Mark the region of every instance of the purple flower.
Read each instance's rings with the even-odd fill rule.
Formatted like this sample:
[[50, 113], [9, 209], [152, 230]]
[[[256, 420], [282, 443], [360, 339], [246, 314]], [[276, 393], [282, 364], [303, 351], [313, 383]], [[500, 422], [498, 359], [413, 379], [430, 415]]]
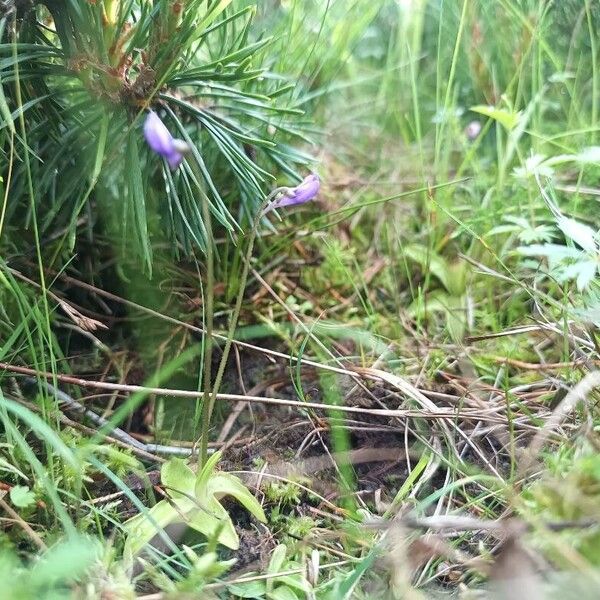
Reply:
[[144, 135], [147, 142], [152, 150], [166, 159], [171, 169], [176, 170], [183, 160], [183, 154], [189, 150], [188, 144], [182, 140], [174, 138], [156, 113], [150, 109], [144, 124]]
[[468, 139], [472, 141], [476, 139], [479, 135], [482, 129], [482, 124], [478, 121], [472, 121], [465, 127], [465, 133]]
[[272, 210], [288, 206], [303, 204], [312, 200], [316, 197], [320, 190], [320, 180], [317, 174], [311, 174], [304, 179], [299, 185], [293, 188], [289, 188], [283, 192], [283, 195], [269, 204], [265, 209], [264, 213], [268, 212]]

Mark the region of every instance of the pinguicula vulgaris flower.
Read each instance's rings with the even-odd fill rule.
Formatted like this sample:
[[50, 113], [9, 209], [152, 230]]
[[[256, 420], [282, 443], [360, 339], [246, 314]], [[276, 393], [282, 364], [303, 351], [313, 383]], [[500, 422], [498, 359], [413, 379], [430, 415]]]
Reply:
[[300, 184], [293, 188], [289, 188], [283, 192], [281, 196], [269, 204], [265, 209], [264, 213], [283, 207], [303, 204], [312, 200], [317, 196], [320, 190], [320, 180], [317, 174], [310, 174]]
[[482, 129], [482, 124], [478, 121], [472, 121], [465, 127], [465, 133], [468, 139], [472, 141], [476, 139], [479, 135]]
[[182, 162], [184, 153], [189, 151], [189, 145], [184, 141], [173, 137], [165, 125], [159, 117], [154, 111], [150, 110], [146, 118], [144, 125], [144, 135], [147, 142], [151, 149], [158, 154], [166, 159], [171, 169], [176, 170]]

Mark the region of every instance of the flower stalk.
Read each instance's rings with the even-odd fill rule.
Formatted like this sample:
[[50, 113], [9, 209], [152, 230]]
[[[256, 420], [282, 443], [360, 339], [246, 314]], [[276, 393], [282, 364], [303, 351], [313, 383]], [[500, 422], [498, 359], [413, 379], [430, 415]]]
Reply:
[[[204, 405], [200, 456], [202, 465], [206, 461], [208, 450], [208, 431], [216, 399], [222, 380], [237, 326], [245, 292], [255, 242], [261, 220], [265, 214], [271, 210], [279, 207], [305, 203], [315, 198], [320, 188], [320, 181], [317, 175], [313, 174], [304, 179], [302, 183], [294, 188], [280, 187], [272, 191], [265, 199], [257, 212], [250, 231], [239, 282], [239, 288], [229, 325], [227, 336], [222, 355], [209, 399]], [[295, 198], [297, 202], [287, 202], [291, 198]], [[207, 388], [207, 383], [205, 379], [205, 393]], [[319, 184], [314, 185], [315, 179]], [[209, 337], [207, 326], [207, 337]], [[310, 187], [310, 194], [307, 188]]]

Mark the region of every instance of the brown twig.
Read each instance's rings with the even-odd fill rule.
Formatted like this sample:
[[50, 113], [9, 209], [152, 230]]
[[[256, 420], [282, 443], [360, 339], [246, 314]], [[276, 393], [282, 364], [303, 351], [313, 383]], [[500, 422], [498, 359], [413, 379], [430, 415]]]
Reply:
[[45, 551], [47, 550], [47, 546], [42, 539], [24, 519], [4, 500], [2, 496], [0, 496], [0, 506], [11, 518], [15, 520], [32, 541], [40, 550]]
[[591, 364], [596, 365], [600, 365], [600, 360], [589, 359], [585, 359], [564, 362], [552, 363], [532, 363], [506, 357], [496, 356], [490, 356], [489, 359], [500, 364], [505, 364], [524, 370], [534, 371], [557, 370], [568, 368], [572, 368], [583, 367]]
[[[454, 422], [458, 418], [465, 421], [483, 421], [491, 423], [506, 424], [506, 417], [489, 414], [484, 414], [482, 410], [471, 410], [458, 413], [453, 409], [441, 408], [429, 403], [428, 398], [425, 409], [370, 409], [356, 406], [326, 405], [322, 403], [299, 401], [290, 399], [247, 396], [236, 394], [219, 393], [216, 397], [221, 400], [228, 401], [243, 401], [276, 406], [284, 406], [293, 407], [301, 410], [312, 409], [324, 410], [334, 412], [359, 414], [383, 417], [406, 418], [416, 418]], [[87, 388], [94, 388], [132, 392], [140, 392], [174, 397], [191, 398], [197, 398], [202, 396], [203, 391], [185, 390], [91, 381], [67, 375], [59, 375], [1, 362], [0, 369], [11, 372], [50, 379], [54, 378], [61, 382]], [[355, 374], [363, 374], [367, 379], [388, 381], [389, 377], [399, 381], [400, 379], [375, 369], [358, 369]], [[425, 397], [415, 388], [404, 381], [405, 387], [400, 391], [413, 395], [419, 392], [418, 396], [421, 400]], [[537, 427], [523, 423], [517, 423], [523, 428], [537, 431]], [[386, 377], [379, 376], [383, 373]]]

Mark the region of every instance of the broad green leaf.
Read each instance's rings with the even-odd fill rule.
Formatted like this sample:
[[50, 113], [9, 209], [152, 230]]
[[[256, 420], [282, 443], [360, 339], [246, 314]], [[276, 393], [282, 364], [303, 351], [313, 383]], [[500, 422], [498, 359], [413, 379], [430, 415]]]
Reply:
[[448, 284], [447, 289], [450, 294], [456, 297], [463, 295], [466, 290], [466, 284], [468, 268], [467, 262], [459, 261], [448, 264]]
[[266, 585], [264, 581], [254, 581], [250, 582], [237, 584], [231, 584], [227, 585], [227, 590], [232, 596], [240, 598], [255, 599], [261, 599], [265, 597], [266, 593]]
[[239, 540], [233, 523], [228, 513], [218, 500], [225, 496], [232, 496], [242, 504], [250, 513], [263, 522], [267, 521], [260, 504], [238, 478], [230, 474], [213, 472], [221, 456], [218, 451], [208, 459], [197, 475], [182, 459], [172, 459], [163, 465], [161, 472], [161, 482], [167, 488], [171, 501], [163, 500], [150, 509], [147, 513], [142, 513], [126, 522], [125, 527], [129, 534], [125, 549], [132, 555], [137, 554], [154, 536], [161, 529], [174, 522], [183, 522], [209, 538], [216, 538], [217, 542], [232, 549], [239, 548]]
[[163, 465], [161, 469], [161, 482], [167, 489], [170, 496], [174, 498], [179, 498], [194, 495], [194, 490], [196, 475], [189, 466], [186, 465], [184, 460], [177, 458], [173, 458]]
[[446, 296], [446, 308], [445, 312], [446, 318], [446, 326], [451, 338], [455, 343], [460, 344], [463, 340], [467, 328], [466, 311], [466, 299], [462, 297], [450, 296]]
[[198, 504], [202, 507], [193, 511], [187, 523], [189, 526], [210, 538], [216, 537], [218, 542], [234, 550], [238, 549], [239, 545], [239, 539], [234, 526], [228, 513], [215, 498], [204, 497], [199, 499]]
[[187, 499], [177, 500], [177, 509], [165, 500], [161, 501], [147, 511], [147, 513], [141, 513], [130, 519], [124, 523], [124, 529], [128, 534], [125, 546], [124, 554], [127, 556], [135, 556], [146, 546], [159, 531], [174, 522], [181, 520], [181, 514], [187, 514], [196, 507], [194, 502]]
[[466, 318], [466, 298], [463, 296], [456, 296], [446, 293], [442, 290], [437, 290], [429, 295], [425, 303], [415, 302], [409, 307], [409, 314], [425, 317], [429, 314], [434, 313], [442, 313], [445, 317], [447, 330], [454, 342], [459, 343], [463, 340], [467, 325]]
[[268, 600], [298, 600], [298, 596], [287, 586], [280, 585], [271, 591], [267, 592], [267, 596]]
[[505, 109], [497, 108], [493, 106], [477, 105], [470, 108], [471, 111], [481, 114], [498, 122], [506, 129], [510, 131], [516, 127], [519, 121], [521, 114], [520, 112], [509, 111]]
[[424, 271], [429, 270], [449, 292], [452, 285], [449, 276], [448, 265], [445, 259], [425, 246], [413, 244], [403, 248], [404, 254], [419, 265]]
[[[275, 574], [280, 572], [286, 557], [287, 548], [284, 544], [280, 544], [275, 548], [273, 552], [267, 569], [267, 573], [271, 575]], [[268, 579], [267, 582], [267, 590], [272, 591], [274, 583], [274, 579]]]
[[[300, 593], [307, 594], [312, 590], [312, 586], [310, 584], [302, 575], [298, 574], [299, 575], [282, 575], [277, 577], [276, 581], [280, 584], [284, 584], [289, 588], [299, 591]], [[296, 564], [288, 565], [288, 568], [293, 568], [299, 565]]]
[[35, 494], [30, 490], [28, 486], [17, 485], [11, 488], [9, 493], [12, 504], [17, 507], [21, 508], [25, 508], [35, 503]]
[[241, 481], [240, 479], [228, 473], [218, 473], [209, 480], [208, 489], [216, 498], [220, 498], [224, 496], [231, 495], [239, 502], [254, 516], [260, 521], [266, 523], [266, 517], [261, 505], [255, 497]]

